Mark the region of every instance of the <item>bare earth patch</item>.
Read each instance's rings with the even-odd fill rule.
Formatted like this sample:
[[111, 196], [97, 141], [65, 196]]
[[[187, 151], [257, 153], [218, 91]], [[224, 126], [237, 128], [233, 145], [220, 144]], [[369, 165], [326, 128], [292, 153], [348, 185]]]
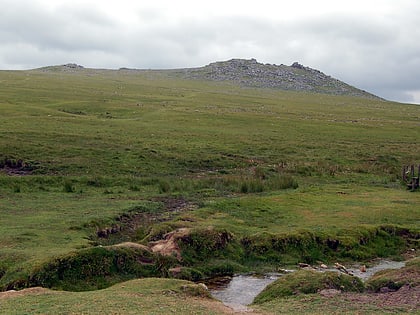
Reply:
[[410, 288], [408, 285], [401, 287], [397, 292], [379, 293], [358, 294], [352, 293], [344, 293], [339, 295], [339, 299], [355, 304], [364, 305], [368, 304], [376, 306], [381, 308], [392, 307], [399, 307], [407, 311], [420, 311], [420, 287]]
[[183, 260], [181, 256], [181, 251], [178, 245], [178, 240], [183, 237], [187, 236], [190, 232], [190, 229], [186, 228], [181, 228], [164, 235], [163, 239], [154, 242], [150, 242], [150, 248], [152, 252], [158, 253], [165, 256], [169, 256], [173, 255], [176, 256], [179, 261]]
[[0, 299], [2, 299], [16, 297], [28, 295], [39, 295], [48, 293], [53, 291], [48, 289], [40, 287], [31, 287], [33, 288], [29, 288], [17, 291], [15, 290], [0, 292]]

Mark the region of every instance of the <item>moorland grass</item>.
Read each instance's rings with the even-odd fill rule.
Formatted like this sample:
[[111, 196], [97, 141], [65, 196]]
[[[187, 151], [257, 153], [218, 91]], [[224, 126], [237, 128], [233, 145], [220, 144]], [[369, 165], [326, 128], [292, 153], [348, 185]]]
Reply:
[[45, 290], [29, 292], [23, 295], [18, 295], [5, 298], [0, 296], [1, 309], [0, 313], [6, 314], [124, 314], [229, 314], [229, 309], [222, 306], [220, 302], [209, 299], [208, 294], [201, 286], [180, 280], [149, 278], [126, 282], [103, 290], [84, 292], [69, 292]]
[[[189, 227], [204, 231], [210, 226], [234, 234], [237, 246], [244, 239], [261, 239], [261, 234], [276, 238], [303, 232], [323, 238], [339, 238], [345, 249], [349, 244], [348, 258], [364, 259], [374, 255], [394, 255], [408, 245], [397, 238], [389, 252], [385, 250], [392, 242], [379, 232], [384, 225], [408, 229], [412, 238], [418, 235], [420, 194], [406, 191], [399, 181], [402, 165], [419, 163], [419, 106], [359, 98], [296, 93], [265, 89], [247, 89], [228, 84], [171, 79], [163, 73], [90, 70], [67, 72], [55, 68], [47, 70], [21, 71], [1, 71], [0, 110], [0, 160], [22, 160], [31, 169], [22, 176], [10, 175], [10, 170], [3, 168], [0, 174], [0, 262], [0, 283], [2, 287], [15, 280], [26, 280], [34, 268], [55, 258], [96, 244], [93, 238], [98, 230], [113, 224], [118, 217], [136, 206], [154, 207], [157, 198], [185, 199], [196, 206], [145, 229], [131, 240], [146, 242], [155, 236], [179, 227]], [[352, 246], [371, 233], [380, 235], [380, 242], [367, 242], [375, 248], [371, 251]], [[231, 257], [240, 257], [243, 247], [229, 251]], [[315, 259], [319, 253], [309, 252], [306, 259]], [[289, 262], [303, 257], [296, 254]], [[266, 252], [254, 259], [262, 259]]]

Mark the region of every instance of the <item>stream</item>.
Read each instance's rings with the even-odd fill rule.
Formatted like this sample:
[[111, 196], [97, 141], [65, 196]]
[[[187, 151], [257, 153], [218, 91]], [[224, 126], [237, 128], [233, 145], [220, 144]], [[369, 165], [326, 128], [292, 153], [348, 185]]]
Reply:
[[[212, 296], [222, 302], [227, 306], [236, 311], [247, 311], [247, 305], [251, 304], [256, 296], [268, 285], [276, 280], [280, 277], [295, 270], [285, 270], [285, 273], [271, 273], [263, 275], [248, 274], [242, 275], [236, 275], [232, 277], [222, 277], [213, 279], [207, 285]], [[350, 268], [347, 269], [349, 272], [365, 281], [378, 271], [386, 269], [399, 269], [405, 266], [405, 262], [399, 262], [384, 260], [380, 260], [374, 265], [366, 269], [366, 272], [361, 272], [358, 267]], [[339, 272], [337, 269], [321, 269], [318, 271], [334, 271]]]

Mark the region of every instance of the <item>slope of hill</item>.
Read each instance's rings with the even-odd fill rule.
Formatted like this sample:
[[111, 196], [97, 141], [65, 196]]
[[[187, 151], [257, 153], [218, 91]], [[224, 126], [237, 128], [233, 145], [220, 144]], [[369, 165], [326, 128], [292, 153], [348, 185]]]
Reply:
[[356, 88], [332, 77], [325, 74], [318, 70], [307, 67], [295, 62], [291, 66], [259, 63], [254, 59], [247, 60], [243, 59], [232, 59], [227, 61], [217, 62], [212, 63], [203, 67], [197, 68], [183, 69], [182, 74], [187, 78], [220, 81], [232, 81], [243, 86], [263, 88], [272, 88], [286, 90], [322, 93], [336, 95], [343, 95], [379, 99], [378, 97], [365, 91]]
[[[259, 63], [256, 59], [232, 59], [227, 61], [222, 61], [211, 63], [203, 67], [178, 69], [152, 70], [120, 68], [119, 72], [127, 72], [157, 74], [168, 76], [171, 78], [197, 80], [205, 80], [223, 82], [230, 82], [245, 87], [278, 89], [289, 91], [308, 92], [337, 95], [360, 97], [379, 100], [382, 99], [377, 96], [357, 88], [323, 73], [321, 71], [304, 66], [295, 61], [291, 66]], [[87, 69], [79, 65], [70, 63], [65, 65], [41, 68], [45, 71], [62, 71], [66, 72], [89, 71], [94, 71], [94, 69]]]

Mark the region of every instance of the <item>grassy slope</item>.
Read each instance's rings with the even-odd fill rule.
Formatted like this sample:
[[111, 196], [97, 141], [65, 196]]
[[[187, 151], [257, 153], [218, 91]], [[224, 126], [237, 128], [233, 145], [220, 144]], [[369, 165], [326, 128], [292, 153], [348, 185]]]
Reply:
[[192, 285], [185, 281], [150, 278], [126, 282], [100, 291], [81, 292], [61, 292], [46, 290], [34, 290], [21, 295], [17, 294], [2, 297], [0, 292], [0, 313], [5, 314], [230, 314], [229, 309], [221, 305], [221, 303], [201, 296], [204, 292], [196, 285]]
[[[177, 183], [186, 190], [172, 189], [173, 193], [198, 198], [203, 207], [174, 221], [172, 225], [220, 226], [242, 235], [264, 232], [291, 232], [303, 228], [331, 233], [360, 225], [390, 223], [418, 229], [420, 216], [419, 208], [420, 194], [407, 192], [397, 183], [401, 165], [419, 162], [420, 107], [416, 106], [346, 97], [304, 94], [269, 90], [243, 89], [233, 86], [202, 82], [178, 81], [148, 73], [124, 73], [88, 70], [75, 73], [29, 71], [25, 72], [0, 72], [0, 157], [20, 158], [37, 166], [34, 176], [12, 177], [0, 174], [0, 258], [0, 270], [9, 271], [0, 281], [4, 284], [18, 274], [51, 257], [90, 245], [87, 238], [94, 231], [87, 224], [93, 221], [105, 221], [159, 194], [158, 179], [168, 181], [173, 188]], [[257, 195], [233, 195], [207, 183], [206, 179], [224, 178], [228, 181], [241, 176], [254, 176], [257, 171], [271, 176], [279, 172], [294, 176], [299, 181], [299, 189], [291, 191], [272, 191]], [[74, 187], [74, 193], [65, 193], [66, 182]]]

